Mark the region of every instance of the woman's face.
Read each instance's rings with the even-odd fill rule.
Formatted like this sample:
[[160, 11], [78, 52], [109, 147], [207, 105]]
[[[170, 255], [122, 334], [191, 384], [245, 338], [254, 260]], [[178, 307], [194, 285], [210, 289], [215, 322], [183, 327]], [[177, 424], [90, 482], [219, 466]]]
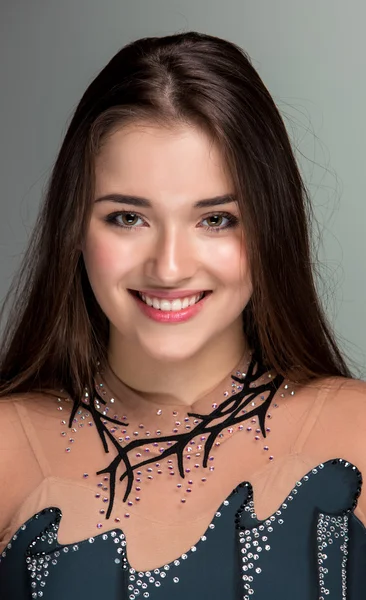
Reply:
[[[195, 207], [196, 202], [232, 194], [233, 189], [224, 169], [218, 149], [202, 131], [192, 127], [163, 128], [156, 125], [127, 125], [107, 138], [96, 160], [96, 190], [91, 218], [83, 250], [84, 259], [89, 279], [98, 303], [110, 322], [110, 343], [116, 348], [126, 351], [131, 348], [158, 360], [183, 360], [216, 344], [239, 344], [243, 338], [241, 314], [251, 295], [252, 290], [239, 211], [236, 201], [209, 206]], [[213, 292], [202, 303], [201, 310], [192, 317], [180, 322], [162, 322], [146, 316], [139, 301], [128, 290], [152, 290], [150, 295], [161, 292], [183, 290], [181, 297], [192, 296], [188, 291], [198, 290]], [[131, 196], [144, 201], [144, 206], [131, 204]], [[102, 199], [108, 195], [116, 195], [115, 199]], [[113, 217], [115, 223], [107, 221]]]

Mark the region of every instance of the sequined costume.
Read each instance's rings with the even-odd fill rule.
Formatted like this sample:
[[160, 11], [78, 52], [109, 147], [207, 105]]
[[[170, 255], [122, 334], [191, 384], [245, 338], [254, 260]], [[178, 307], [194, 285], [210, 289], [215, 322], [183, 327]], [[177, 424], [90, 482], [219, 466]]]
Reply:
[[[115, 449], [115, 440], [123, 446], [142, 435], [137, 423], [152, 406], [120, 381], [110, 368], [101, 375], [98, 404], [108, 437], [107, 454], [88, 398], [67, 427], [73, 405], [67, 397], [47, 395], [8, 398], [0, 402], [0, 471], [2, 496], [0, 503], [0, 600], [48, 599], [53, 600], [99, 599], [112, 600], [159, 599], [263, 600], [364, 599], [366, 595], [366, 534], [361, 472], [365, 462], [363, 436], [358, 433], [357, 423], [366, 417], [366, 383], [333, 377], [302, 387], [293, 395], [286, 381], [278, 380], [264, 389], [257, 380], [253, 386], [262, 391], [253, 399], [241, 378], [243, 366], [239, 363], [226, 379], [191, 407], [191, 418], [180, 419], [179, 413], [158, 409], [150, 432], [144, 431], [142, 447], [132, 446], [135, 461], [123, 462]], [[194, 434], [203, 421], [198, 417], [221, 408], [223, 399], [233, 422], [228, 425], [222, 411], [219, 418], [226, 426], [215, 430], [217, 435], [207, 455], [207, 465], [201, 464], [212, 418], [205, 421], [206, 434]], [[167, 452], [174, 446], [173, 438], [187, 427], [189, 441], [182, 454], [184, 478], [179, 474], [177, 454]], [[126, 499], [127, 480], [122, 466], [135, 468], [130, 493]], [[116, 467], [115, 488], [112, 501], [112, 464]], [[163, 435], [174, 416], [171, 436]], [[103, 400], [113, 401], [113, 412], [107, 410]], [[132, 434], [122, 423], [127, 416]], [[7, 475], [12, 456], [11, 478]], [[241, 395], [251, 401], [243, 405]], [[152, 436], [149, 449], [147, 432]], [[277, 391], [268, 401], [272, 389]]]

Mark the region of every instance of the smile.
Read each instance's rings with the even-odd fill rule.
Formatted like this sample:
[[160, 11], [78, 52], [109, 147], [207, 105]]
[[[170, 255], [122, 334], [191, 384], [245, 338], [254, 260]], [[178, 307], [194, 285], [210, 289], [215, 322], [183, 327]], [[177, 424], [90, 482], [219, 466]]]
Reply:
[[201, 300], [204, 296], [206, 292], [188, 297], [171, 300], [161, 298], [151, 297], [147, 295], [137, 292], [138, 295], [144, 303], [158, 310], [167, 311], [178, 311], [192, 306]]
[[199, 314], [209, 298], [213, 293], [210, 291], [201, 293], [193, 296], [180, 299], [169, 300], [165, 299], [150, 297], [137, 291], [128, 290], [137, 303], [138, 306], [144, 315], [150, 319], [163, 323], [178, 323], [186, 321]]

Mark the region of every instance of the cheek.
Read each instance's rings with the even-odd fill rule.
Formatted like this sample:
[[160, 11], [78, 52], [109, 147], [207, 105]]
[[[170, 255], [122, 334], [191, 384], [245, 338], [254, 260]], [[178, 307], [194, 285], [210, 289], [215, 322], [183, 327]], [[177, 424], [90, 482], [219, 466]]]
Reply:
[[243, 240], [237, 239], [230, 239], [225, 244], [223, 240], [216, 245], [215, 249], [211, 251], [207, 258], [213, 269], [218, 279], [232, 285], [243, 284], [247, 286], [250, 278], [248, 261], [246, 249]]
[[120, 246], [109, 239], [104, 238], [100, 236], [91, 237], [86, 241], [85, 249], [83, 254], [86, 268], [90, 277], [93, 278], [97, 277], [104, 280], [112, 278], [123, 273], [131, 268], [132, 253], [130, 257], [126, 247]]

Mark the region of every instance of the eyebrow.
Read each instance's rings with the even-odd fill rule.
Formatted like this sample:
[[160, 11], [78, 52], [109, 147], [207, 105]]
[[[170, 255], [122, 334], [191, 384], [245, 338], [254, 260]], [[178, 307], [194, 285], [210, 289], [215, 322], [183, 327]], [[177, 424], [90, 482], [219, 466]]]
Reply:
[[[110, 194], [100, 197], [95, 200], [95, 203], [106, 201], [126, 204], [128, 205], [145, 208], [152, 208], [152, 204], [151, 201], [145, 198], [138, 196], [119, 194]], [[193, 208], [199, 208], [214, 207], [214, 206], [236, 202], [235, 196], [232, 194], [226, 194], [218, 196], [200, 200], [194, 203]]]

